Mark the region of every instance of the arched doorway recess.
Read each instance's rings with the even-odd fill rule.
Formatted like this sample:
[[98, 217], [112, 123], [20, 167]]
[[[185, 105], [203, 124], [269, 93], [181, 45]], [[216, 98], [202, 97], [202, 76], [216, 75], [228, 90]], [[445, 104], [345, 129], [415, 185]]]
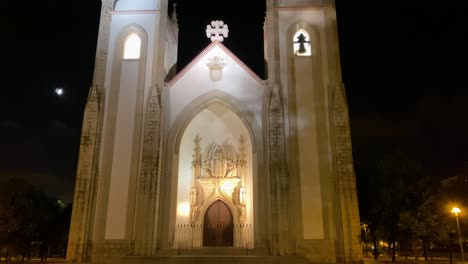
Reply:
[[[177, 179], [177, 189], [176, 224], [174, 246], [178, 248], [219, 247], [253, 247], [254, 199], [254, 180], [253, 176], [256, 156], [254, 157], [252, 133], [242, 118], [231, 105], [216, 101], [207, 105], [191, 118], [187, 125], [183, 130], [181, 139], [176, 146], [178, 150]], [[221, 215], [221, 220], [214, 216]], [[204, 235], [208, 236], [204, 240]]]

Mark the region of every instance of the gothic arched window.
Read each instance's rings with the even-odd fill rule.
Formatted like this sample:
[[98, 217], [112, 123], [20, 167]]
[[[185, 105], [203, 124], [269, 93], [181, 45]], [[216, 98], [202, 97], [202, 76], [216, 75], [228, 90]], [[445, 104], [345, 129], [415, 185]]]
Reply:
[[301, 29], [295, 33], [293, 40], [293, 46], [294, 54], [298, 56], [311, 56], [312, 54], [311, 47], [311, 43], [309, 34], [308, 34], [305, 30]]
[[136, 34], [132, 33], [126, 38], [124, 46], [124, 59], [139, 59], [140, 57], [141, 45], [141, 41], [140, 37]]

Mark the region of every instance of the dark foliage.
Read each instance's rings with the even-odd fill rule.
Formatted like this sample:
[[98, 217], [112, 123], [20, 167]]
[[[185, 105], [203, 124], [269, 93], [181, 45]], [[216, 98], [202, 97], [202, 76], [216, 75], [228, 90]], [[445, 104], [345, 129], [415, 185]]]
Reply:
[[68, 233], [70, 213], [69, 208], [59, 201], [52, 199], [42, 192], [38, 190], [26, 181], [19, 179], [14, 179], [0, 183], [0, 247], [7, 248], [10, 256], [14, 253], [30, 258], [34, 247], [42, 259], [47, 257], [52, 250], [64, 255]]

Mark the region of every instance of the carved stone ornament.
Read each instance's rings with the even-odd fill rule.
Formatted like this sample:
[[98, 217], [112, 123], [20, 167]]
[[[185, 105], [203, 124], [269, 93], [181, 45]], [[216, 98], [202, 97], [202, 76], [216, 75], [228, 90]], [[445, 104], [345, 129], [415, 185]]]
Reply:
[[222, 76], [222, 71], [224, 67], [226, 64], [223, 58], [216, 56], [213, 57], [208, 59], [209, 60], [207, 64], [206, 64], [210, 71], [210, 79], [213, 81], [217, 81], [221, 80]]
[[228, 30], [228, 25], [221, 21], [216, 20], [211, 22], [211, 25], [207, 25], [206, 33], [207, 37], [211, 39], [212, 42], [218, 41], [221, 42], [226, 38], [228, 37], [229, 29]]
[[209, 178], [221, 178], [238, 177], [237, 172], [236, 163], [232, 160], [228, 159], [227, 154], [222, 145], [218, 145], [207, 160], [204, 161], [202, 167], [203, 168], [202, 177]]
[[242, 223], [246, 221], [246, 208], [247, 198], [246, 189], [243, 185], [247, 167], [245, 140], [244, 136], [239, 136], [239, 147], [237, 152], [235, 146], [229, 143], [220, 144], [212, 143], [202, 150], [201, 145], [201, 137], [197, 134], [193, 141], [194, 143], [192, 166], [193, 171], [192, 180], [192, 184], [189, 197], [190, 209], [189, 222], [194, 223], [200, 220], [200, 215], [199, 210], [204, 204], [206, 200], [213, 200], [222, 197], [231, 203], [237, 208], [238, 220]]
[[111, 16], [112, 15], [112, 11], [113, 11], [110, 7], [106, 7], [105, 9], [104, 7], [104, 14], [107, 16]]

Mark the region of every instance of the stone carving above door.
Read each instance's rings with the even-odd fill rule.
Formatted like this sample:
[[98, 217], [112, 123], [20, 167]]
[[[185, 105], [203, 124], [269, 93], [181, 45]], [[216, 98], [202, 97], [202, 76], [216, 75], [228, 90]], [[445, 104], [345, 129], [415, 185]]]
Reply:
[[246, 199], [245, 176], [247, 163], [245, 149], [245, 138], [240, 135], [237, 147], [233, 144], [229, 143], [220, 144], [213, 142], [209, 144], [202, 151], [201, 144], [202, 139], [198, 134], [193, 141], [195, 146], [193, 155], [192, 166], [193, 171], [190, 195], [190, 223], [201, 223], [200, 214], [200, 209], [209, 206], [208, 202], [212, 202], [218, 200], [222, 200], [237, 210], [233, 213], [237, 218], [238, 222], [242, 223], [246, 221], [246, 212], [245, 214]]
[[208, 159], [204, 160], [202, 167], [202, 173], [201, 178], [215, 178], [219, 179], [222, 178], [226, 178], [239, 177], [237, 169], [237, 165], [235, 161], [229, 158], [227, 153], [223, 146], [217, 145], [210, 150]]

